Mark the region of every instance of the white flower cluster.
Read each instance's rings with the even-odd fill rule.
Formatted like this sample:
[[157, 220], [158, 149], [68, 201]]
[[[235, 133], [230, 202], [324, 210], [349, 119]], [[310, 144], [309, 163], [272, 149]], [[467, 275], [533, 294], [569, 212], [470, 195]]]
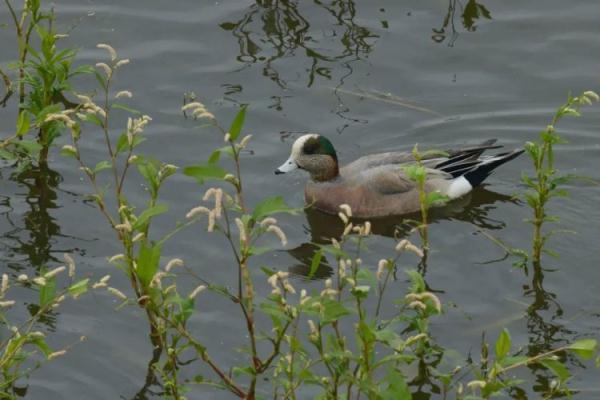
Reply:
[[185, 113], [189, 112], [193, 118], [200, 119], [205, 118], [211, 120], [215, 120], [215, 116], [210, 112], [208, 111], [203, 103], [196, 101], [187, 104], [183, 106], [181, 110]]
[[407, 307], [420, 310], [426, 310], [427, 306], [425, 302], [429, 299], [431, 301], [435, 310], [440, 314], [442, 310], [442, 306], [441, 302], [438, 297], [434, 294], [426, 291], [421, 293], [410, 293], [405, 296], [405, 299], [409, 306]]

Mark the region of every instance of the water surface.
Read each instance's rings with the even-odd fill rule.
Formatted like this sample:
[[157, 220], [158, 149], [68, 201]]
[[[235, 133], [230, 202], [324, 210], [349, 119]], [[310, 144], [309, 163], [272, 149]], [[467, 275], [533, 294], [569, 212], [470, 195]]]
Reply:
[[[194, 92], [226, 124], [241, 103], [250, 103], [246, 129], [255, 136], [244, 161], [249, 202], [280, 193], [291, 206], [303, 205], [302, 190], [306, 177], [301, 173], [275, 177], [271, 171], [286, 159], [293, 139], [306, 132], [324, 133], [334, 142], [343, 163], [361, 155], [382, 150], [410, 150], [412, 146], [444, 148], [494, 137], [511, 149], [537, 137], [567, 93], [599, 88], [599, 3], [595, 1], [441, 1], [224, 1], [56, 1], [59, 28], [72, 31], [67, 44], [80, 47], [79, 61], [92, 64], [105, 54], [94, 46], [99, 42], [109, 43], [133, 62], [119, 73], [117, 87], [135, 92], [132, 105], [153, 117], [143, 152], [182, 167], [203, 161], [222, 140], [179, 114], [185, 93]], [[431, 252], [425, 278], [446, 305], [446, 314], [432, 320], [432, 333], [443, 346], [477, 357], [482, 331], [493, 341], [502, 327], [507, 327], [524, 354], [535, 354], [576, 339], [596, 335], [600, 326], [597, 256], [600, 186], [576, 181], [570, 186], [571, 198], [554, 201], [550, 211], [561, 217], [561, 227], [577, 230], [577, 235], [561, 235], [550, 243], [560, 259], [547, 258], [543, 270], [519, 271], [497, 246], [481, 233], [482, 229], [516, 246], [527, 247], [531, 238], [527, 207], [510, 196], [519, 190], [520, 171], [531, 171], [527, 158], [522, 157], [502, 167], [487, 181], [488, 185], [436, 215], [431, 228]], [[126, 290], [127, 282], [105, 259], [120, 249], [99, 213], [82, 197], [89, 189], [74, 165], [53, 151], [50, 169], [18, 175], [8, 166], [0, 170], [0, 257], [2, 268], [16, 274], [59, 264], [63, 251], [75, 254], [81, 274], [98, 277], [111, 272], [113, 285]], [[32, 375], [26, 395], [32, 399], [159, 399], [160, 388], [146, 374], [153, 352], [147, 339], [144, 315], [134, 307], [115, 311], [115, 300], [103, 292], [69, 303], [44, 321], [56, 348], [88, 339], [75, 345], [66, 357], [54, 361]], [[245, 340], [242, 321], [221, 298], [207, 292], [192, 323], [195, 333], [208, 344], [220, 365], [231, 365], [244, 356], [233, 350]], [[196, 227], [180, 234], [164, 251], [165, 258], [180, 256], [203, 277], [218, 284], [233, 284], [235, 276], [224, 242]], [[600, 112], [591, 108], [583, 118], [565, 121], [561, 131], [569, 142], [557, 149], [557, 163], [563, 171], [598, 178]], [[264, 264], [301, 273], [312, 250], [310, 242], [337, 232], [336, 220], [311, 212], [281, 220], [290, 241], [289, 250], [262, 257]], [[200, 199], [202, 190], [189, 179], [179, 174], [166, 186], [162, 199], [171, 205], [169, 215], [157, 219], [157, 229], [164, 232]], [[570, 360], [577, 400], [600, 397], [595, 368]], [[378, 239], [371, 242], [371, 257], [388, 255], [392, 248], [395, 228], [401, 219], [377, 224]], [[533, 367], [518, 374], [536, 385], [524, 385], [530, 394], [512, 393], [513, 398], [539, 398], [530, 387], [547, 388], [551, 375]], [[0, 30], [0, 65], [15, 59], [14, 36], [8, 28]], [[0, 111], [0, 132], [12, 132], [16, 104], [14, 99]], [[101, 137], [90, 135], [82, 142], [89, 159], [101, 160]], [[196, 387], [188, 398], [230, 398], [227, 393]], [[439, 398], [431, 386], [414, 381], [415, 398]], [[141, 206], [145, 195], [137, 177], [128, 188], [132, 200]], [[22, 289], [18, 310], [25, 311], [36, 295]], [[320, 288], [322, 282], [296, 279], [297, 287]], [[394, 288], [403, 294], [407, 283], [401, 275]], [[0, 23], [9, 23], [6, 7], [1, 7]], [[417, 261], [408, 257], [402, 267], [413, 268]], [[318, 277], [332, 273], [324, 267]], [[92, 85], [81, 81], [82, 90]]]

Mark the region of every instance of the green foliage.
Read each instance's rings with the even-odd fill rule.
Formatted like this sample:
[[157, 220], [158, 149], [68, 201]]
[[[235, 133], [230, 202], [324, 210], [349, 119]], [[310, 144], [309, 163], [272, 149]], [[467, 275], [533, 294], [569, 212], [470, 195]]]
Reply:
[[568, 192], [561, 187], [572, 178], [568, 175], [562, 175], [555, 166], [554, 145], [566, 142], [555, 130], [558, 122], [565, 116], [580, 116], [580, 109], [583, 105], [590, 104], [594, 101], [599, 101], [600, 97], [594, 92], [587, 91], [576, 97], [569, 96], [566, 103], [558, 108], [550, 124], [540, 134], [540, 140], [536, 142], [526, 142], [525, 149], [532, 162], [535, 172], [535, 176], [522, 175], [522, 182], [530, 189], [523, 195], [527, 203], [532, 209], [534, 215], [529, 221], [534, 227], [532, 253], [532, 260], [536, 263], [540, 263], [542, 252], [547, 241], [554, 232], [542, 233], [542, 226], [548, 222], [557, 222], [558, 218], [547, 214], [546, 209], [547, 204], [552, 198], [568, 196]]
[[[3, 274], [1, 278], [0, 299], [0, 377], [0, 399], [18, 399], [16, 383], [25, 378], [34, 370], [40, 367], [44, 362], [49, 361], [66, 353], [67, 349], [57, 350], [52, 349], [48, 342], [46, 334], [39, 330], [44, 326], [42, 322], [49, 311], [60, 308], [68, 295], [75, 300], [88, 291], [89, 278], [73, 282], [75, 274], [75, 264], [69, 255], [65, 255], [65, 260], [69, 266], [67, 275], [65, 267], [58, 267], [32, 278], [22, 274], [12, 282], [7, 274]], [[20, 316], [15, 314], [21, 306], [11, 299], [14, 286], [26, 285], [38, 291], [38, 301], [25, 321], [20, 320]]]
[[[152, 119], [112, 97], [115, 72], [129, 60], [119, 60], [115, 50], [103, 43], [97, 47], [107, 50], [110, 60], [93, 71], [88, 67], [73, 68], [75, 49], [59, 50], [51, 23], [47, 28], [39, 23], [54, 17], [40, 14], [38, 0], [26, 4], [32, 14], [30, 29], [40, 37], [40, 49], [33, 49], [26, 39], [20, 57], [22, 100], [13, 135], [21, 140], [0, 147], [0, 157], [18, 157], [20, 152], [35, 156], [44, 163], [49, 146], [67, 128], [72, 141], [60, 151], [75, 162], [90, 183], [92, 197], [121, 244], [121, 252], [108, 259], [125, 273], [130, 285], [127, 294], [108, 285], [109, 275], [92, 284], [92, 288], [105, 289], [121, 301], [120, 306], [135, 305], [143, 308], [153, 346], [159, 353], [151, 369], [160, 374], [165, 397], [180, 400], [187, 391], [187, 383], [211, 384], [239, 398], [259, 399], [262, 381], [271, 386], [274, 398], [296, 399], [309, 384], [319, 399], [357, 398], [382, 399], [412, 399], [409, 384], [425, 377], [442, 383], [445, 398], [454, 387], [460, 399], [484, 399], [503, 394], [522, 383], [507, 373], [517, 368], [534, 364], [548, 369], [559, 380], [551, 395], [570, 394], [567, 385], [571, 374], [558, 356], [567, 351], [589, 360], [597, 353], [596, 339], [583, 339], [566, 346], [529, 357], [515, 354], [509, 331], [501, 330], [490, 358], [487, 342], [482, 345], [481, 364], [469, 363], [468, 376], [438, 369], [430, 360], [440, 360], [447, 350], [437, 344], [429, 322], [444, 311], [439, 296], [429, 289], [420, 268], [406, 270], [411, 285], [399, 295], [397, 286], [391, 299], [387, 293], [406, 251], [417, 254], [424, 265], [428, 248], [428, 210], [449, 200], [438, 192], [428, 191], [425, 158], [444, 153], [413, 150], [414, 164], [405, 168], [406, 175], [416, 183], [419, 193], [421, 219], [417, 226], [423, 244], [419, 248], [403, 238], [388, 259], [362, 261], [371, 235], [370, 222], [350, 222], [351, 212], [342, 207], [343, 236], [319, 247], [310, 264], [309, 279], [315, 276], [325, 258], [334, 259], [335, 276], [324, 281], [321, 290], [296, 292], [290, 273], [263, 266], [271, 293], [258, 293], [254, 269], [261, 266], [256, 257], [275, 248], [270, 244], [276, 238], [286, 247], [287, 238], [274, 215], [298, 213], [279, 196], [267, 198], [251, 205], [246, 202], [242, 168], [243, 154], [252, 136], [243, 134], [247, 105], [239, 108], [228, 130], [224, 129], [202, 103], [193, 100], [182, 108], [184, 115], [206, 120], [227, 144], [213, 151], [206, 162], [184, 168], [183, 172], [201, 185], [210, 184], [199, 203], [167, 234], [158, 238], [153, 230], [153, 219], [168, 212], [168, 205], [159, 202], [161, 187], [178, 168], [138, 153], [144, 139], [144, 128]], [[180, 289], [177, 268], [184, 268], [182, 259], [172, 259], [161, 267], [164, 245], [177, 231], [198, 223], [210, 234], [219, 235], [231, 248], [231, 263], [222, 270], [238, 278], [232, 289], [207, 282], [187, 267], [185, 279], [198, 279], [198, 286], [184, 295]], [[570, 177], [558, 174], [554, 166], [553, 146], [561, 142], [553, 127], [563, 115], [579, 115], [579, 106], [598, 99], [594, 92], [586, 92], [559, 109], [552, 123], [537, 142], [525, 145], [537, 171], [534, 177], [523, 176], [523, 182], [531, 188], [524, 198], [534, 210], [533, 224], [540, 234], [541, 224], [555, 220], [543, 212], [548, 199], [567, 194], [561, 187]], [[245, 332], [239, 336], [247, 342], [236, 365], [224, 367], [211, 358], [211, 349], [187, 325], [193, 315], [208, 306], [199, 296], [205, 289], [230, 301], [231, 307], [244, 319]], [[24, 362], [32, 357], [29, 348], [39, 350], [48, 360], [61, 354], [52, 351], [42, 335], [32, 331], [33, 323], [25, 331], [11, 334], [1, 343], [0, 368], [5, 380], [0, 385], [0, 397], [9, 397], [10, 386], [25, 373]], [[58, 304], [68, 295], [75, 299], [90, 290], [90, 278], [74, 281], [69, 270], [69, 282], [63, 286], [55, 269], [27, 283], [39, 291], [38, 311], [33, 321]], [[79, 104], [69, 102], [64, 95], [72, 91], [70, 79], [77, 74], [93, 72], [98, 83], [100, 100], [79, 94]], [[102, 134], [105, 140], [105, 153], [100, 162], [90, 164], [80, 153], [80, 143], [90, 131]], [[147, 188], [146, 204], [138, 208], [128, 202], [126, 185], [130, 170], [137, 169]], [[180, 378], [179, 370], [201, 362], [213, 376], [197, 376], [189, 381]], [[124, 129], [116, 132], [110, 111], [117, 109], [130, 114]], [[542, 248], [548, 236], [534, 236], [534, 255]], [[462, 398], [461, 380], [472, 379], [466, 386], [473, 393]], [[385, 301], [393, 305], [393, 313], [384, 316], [381, 306]], [[25, 139], [34, 128], [39, 131], [36, 140]], [[8, 326], [3, 309], [1, 319]]]

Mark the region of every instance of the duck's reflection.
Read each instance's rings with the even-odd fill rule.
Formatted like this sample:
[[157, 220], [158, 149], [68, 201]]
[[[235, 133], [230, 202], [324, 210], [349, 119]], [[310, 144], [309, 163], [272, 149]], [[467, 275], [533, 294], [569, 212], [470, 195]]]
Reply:
[[[491, 230], [503, 229], [505, 222], [488, 218], [488, 213], [496, 207], [496, 203], [519, 202], [514, 197], [488, 190], [483, 186], [475, 189], [468, 195], [454, 201], [443, 207], [430, 210], [430, 220], [432, 224], [442, 220], [454, 220], [468, 222], [482, 229]], [[331, 242], [331, 238], [339, 239], [343, 232], [344, 226], [337, 216], [324, 213], [313, 208], [309, 208], [305, 211], [308, 224], [306, 228], [311, 237], [310, 241], [288, 251], [289, 254], [299, 262], [289, 268], [290, 272], [299, 275], [308, 276], [311, 269], [311, 265], [314, 255], [319, 249], [319, 244], [327, 244]], [[398, 238], [407, 236], [414, 227], [414, 221], [420, 218], [418, 214], [370, 219], [373, 234], [383, 236]], [[316, 271], [311, 277], [315, 279], [322, 279], [332, 275], [333, 270], [324, 255]]]

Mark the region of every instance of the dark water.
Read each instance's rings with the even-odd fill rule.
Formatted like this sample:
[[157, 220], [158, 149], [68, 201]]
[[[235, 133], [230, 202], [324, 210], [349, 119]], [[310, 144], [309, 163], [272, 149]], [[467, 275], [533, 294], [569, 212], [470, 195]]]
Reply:
[[[106, 54], [94, 48], [97, 42], [109, 43], [133, 62], [119, 73], [117, 87], [134, 91], [132, 105], [153, 117], [143, 152], [183, 167], [206, 159], [211, 149], [220, 145], [220, 138], [183, 119], [179, 111], [185, 92], [195, 92], [223, 122], [231, 119], [239, 103], [250, 103], [246, 130], [254, 135], [251, 154], [243, 159], [250, 203], [269, 195], [283, 194], [288, 203], [300, 207], [305, 176], [300, 173], [276, 178], [271, 171], [287, 158], [292, 139], [305, 132], [325, 133], [335, 144], [343, 162], [380, 150], [409, 150], [416, 141], [423, 147], [443, 147], [496, 137], [510, 149], [534, 138], [569, 92], [598, 89], [600, 74], [600, 4], [596, 0], [562, 1], [425, 1], [223, 2], [146, 0], [125, 2], [57, 1], [58, 27], [72, 31], [68, 44], [80, 47], [79, 61], [92, 64]], [[546, 260], [543, 270], [515, 270], [503, 251], [478, 231], [484, 229], [516, 246], [528, 247], [532, 229], [522, 221], [530, 214], [524, 205], [513, 200], [522, 170], [531, 170], [527, 159], [522, 157], [504, 166], [488, 180], [489, 185], [437, 215], [431, 230], [432, 250], [425, 278], [446, 305], [446, 314], [432, 321], [433, 336], [445, 347], [477, 357], [482, 331], [492, 340], [506, 326], [523, 354], [535, 354], [576, 339], [596, 335], [600, 326], [600, 273], [597, 256], [600, 186], [580, 181], [570, 185], [571, 198], [554, 201], [550, 211], [562, 217], [560, 227], [577, 231], [577, 235], [560, 235], [550, 243], [561, 258]], [[81, 274], [99, 277], [110, 272], [113, 285], [126, 290], [127, 282], [105, 259], [120, 249], [98, 212], [81, 196], [89, 190], [73, 163], [53, 152], [50, 171], [34, 171], [17, 177], [10, 168], [0, 169], [0, 264], [14, 275], [59, 264], [64, 251], [75, 255]], [[27, 395], [32, 399], [156, 399], [160, 390], [146, 375], [152, 355], [143, 314], [134, 307], [116, 311], [113, 298], [102, 292], [67, 304], [44, 322], [55, 348], [76, 343], [68, 355], [49, 364], [31, 376]], [[219, 364], [231, 365], [243, 357], [233, 350], [246, 339], [241, 321], [219, 297], [205, 294], [192, 323], [197, 336], [207, 343]], [[196, 227], [177, 236], [165, 249], [164, 258], [181, 257], [205, 279], [229, 285], [235, 278], [224, 242]], [[563, 171], [598, 178], [600, 112], [595, 108], [560, 126], [569, 143], [557, 150], [557, 163]], [[292, 250], [265, 256], [260, 263], [301, 273], [312, 250], [309, 242], [336, 232], [336, 221], [317, 213], [282, 219]], [[157, 220], [157, 231], [165, 231], [199, 201], [201, 190], [184, 175], [177, 175], [165, 189], [162, 199], [171, 205], [170, 214]], [[600, 398], [597, 369], [570, 359], [578, 399]], [[392, 250], [395, 220], [377, 224], [370, 257], [385, 256]], [[518, 375], [536, 384], [525, 385], [532, 400], [549, 382], [549, 375], [540, 369], [523, 369]], [[15, 40], [9, 28], [0, 29], [0, 62], [3, 66], [16, 57]], [[12, 132], [15, 109], [14, 101], [0, 111], [0, 131]], [[86, 137], [85, 150], [91, 159], [100, 159], [101, 137]], [[188, 398], [229, 398], [228, 394], [196, 387]], [[135, 179], [128, 188], [132, 200], [141, 205], [145, 194]], [[26, 312], [36, 294], [19, 291], [19, 311]], [[419, 399], [429, 398], [430, 385], [413, 385]], [[321, 283], [297, 280], [297, 287], [320, 287]], [[0, 23], [10, 23], [5, 6], [0, 9]], [[407, 284], [402, 277], [393, 285], [402, 294]], [[407, 258], [403, 267], [413, 268], [415, 260]], [[514, 391], [513, 398], [527, 398]]]

